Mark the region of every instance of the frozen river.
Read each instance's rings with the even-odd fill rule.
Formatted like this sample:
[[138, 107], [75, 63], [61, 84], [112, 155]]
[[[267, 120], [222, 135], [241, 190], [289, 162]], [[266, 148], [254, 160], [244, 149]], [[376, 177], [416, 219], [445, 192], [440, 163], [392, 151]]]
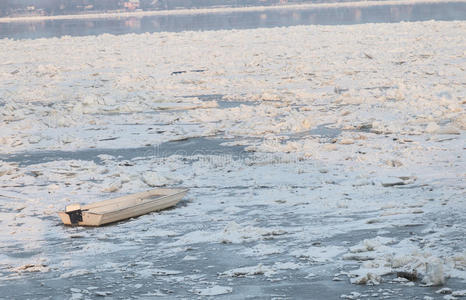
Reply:
[[[0, 43], [0, 289], [0, 299], [149, 299], [158, 298], [292, 299], [436, 299], [465, 296], [466, 268], [466, 205], [464, 173], [466, 47], [465, 1], [309, 9], [294, 9], [123, 18], [0, 23]], [[72, 202], [86, 203], [161, 186], [181, 185], [191, 189], [185, 199], [172, 209], [97, 228], [63, 227], [56, 213]]]

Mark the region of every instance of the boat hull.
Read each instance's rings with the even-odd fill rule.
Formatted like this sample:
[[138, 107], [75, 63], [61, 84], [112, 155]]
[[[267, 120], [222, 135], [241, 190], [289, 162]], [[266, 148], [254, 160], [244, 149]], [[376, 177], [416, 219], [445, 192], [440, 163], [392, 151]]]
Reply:
[[69, 212], [57, 212], [65, 225], [92, 226], [99, 226], [143, 215], [148, 213], [162, 210], [176, 205], [187, 193], [188, 189], [156, 189], [145, 192], [126, 196], [98, 202], [87, 205], [81, 207], [80, 214], [80, 220], [73, 222]]

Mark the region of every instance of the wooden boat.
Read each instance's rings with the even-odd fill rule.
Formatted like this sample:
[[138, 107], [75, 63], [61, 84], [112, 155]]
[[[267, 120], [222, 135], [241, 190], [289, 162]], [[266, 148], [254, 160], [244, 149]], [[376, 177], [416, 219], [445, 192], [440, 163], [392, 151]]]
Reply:
[[65, 225], [94, 226], [98, 226], [142, 215], [151, 212], [157, 211], [174, 206], [186, 195], [188, 189], [180, 188], [174, 189], [158, 188], [152, 190], [88, 204], [87, 205], [73, 204], [66, 206], [65, 212], [57, 212]]

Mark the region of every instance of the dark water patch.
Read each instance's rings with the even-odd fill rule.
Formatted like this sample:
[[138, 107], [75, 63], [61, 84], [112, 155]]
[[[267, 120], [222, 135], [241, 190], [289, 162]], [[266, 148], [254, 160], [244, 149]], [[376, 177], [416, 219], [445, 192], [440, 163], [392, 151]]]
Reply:
[[197, 69], [195, 70], [184, 70], [178, 71], [174, 71], [169, 75], [178, 75], [186, 73], [201, 73], [207, 71], [202, 69]]
[[15, 251], [11, 251], [5, 252], [5, 256], [6, 255], [13, 258], [29, 258], [37, 255], [41, 253], [40, 251], [29, 251], [17, 249], [13, 250]]
[[405, 238], [409, 238], [413, 236], [425, 235], [421, 233], [427, 226], [423, 224], [415, 224], [412, 226], [393, 226], [382, 228], [386, 233], [380, 234], [378, 228], [373, 230], [369, 229], [364, 229], [351, 231], [351, 234], [346, 233], [342, 234], [337, 234], [329, 238], [322, 241], [322, 244], [327, 245], [334, 245], [353, 246], [366, 239], [372, 239], [378, 236], [391, 237], [395, 238], [398, 241]]
[[242, 105], [250, 106], [257, 105], [257, 103], [249, 102], [237, 101], [233, 101], [230, 100], [226, 101], [217, 101], [219, 108], [230, 108], [239, 107]]
[[218, 101], [223, 99], [224, 95], [220, 94], [202, 94], [198, 95], [186, 95], [181, 97], [186, 98], [197, 98], [203, 101], [214, 101], [212, 100]]
[[316, 135], [321, 137], [326, 138], [332, 139], [337, 137], [341, 134], [342, 130], [341, 129], [328, 127], [324, 125], [320, 125], [315, 128], [306, 132], [309, 135]]
[[321, 124], [323, 125], [319, 125], [312, 129], [294, 134], [289, 135], [290, 139], [282, 141], [285, 143], [289, 141], [290, 140], [298, 140], [304, 138], [308, 136], [314, 136], [319, 138], [322, 143], [328, 143], [333, 141], [341, 134], [343, 130], [338, 128], [332, 128], [327, 126], [332, 124]]
[[188, 139], [166, 142], [156, 146], [120, 149], [89, 149], [73, 151], [40, 151], [26, 152], [10, 155], [0, 155], [0, 160], [8, 162], [15, 162], [22, 166], [65, 160], [82, 160], [93, 161], [101, 165], [102, 161], [98, 156], [103, 154], [114, 156], [120, 161], [129, 161], [137, 157], [148, 158], [162, 158], [177, 155], [188, 157], [198, 155], [229, 155], [234, 157], [238, 157], [245, 154], [244, 146], [224, 146], [220, 144], [226, 141], [219, 139], [196, 138], [188, 138]]
[[[113, 19], [78, 19], [23, 22], [0, 23], [0, 38], [25, 39], [60, 37], [67, 35], [72, 36], [86, 36], [106, 33], [118, 35], [132, 33], [177, 32], [185, 31], [222, 30], [262, 28], [302, 25], [343, 25], [373, 23], [388, 23], [436, 20], [442, 21], [461, 20], [466, 20], [466, 2], [448, 2], [446, 3], [420, 3], [400, 5], [394, 5], [301, 9], [290, 9], [262, 11], [218, 13], [206, 14], [174, 15], [137, 17]], [[186, 72], [191, 70], [175, 70], [175, 75], [181, 72]]]
[[229, 108], [238, 107], [242, 105], [256, 105], [259, 103], [255, 101], [254, 102], [250, 102], [230, 100], [224, 100], [224, 95], [220, 94], [202, 94], [200, 95], [193, 95], [181, 96], [184, 98], [197, 98], [202, 101], [216, 101], [220, 109], [221, 108]]

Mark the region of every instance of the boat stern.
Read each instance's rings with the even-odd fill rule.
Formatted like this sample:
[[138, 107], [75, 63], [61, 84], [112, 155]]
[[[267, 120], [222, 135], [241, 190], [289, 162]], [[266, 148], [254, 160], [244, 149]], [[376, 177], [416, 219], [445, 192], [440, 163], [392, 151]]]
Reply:
[[85, 211], [81, 212], [81, 214], [82, 219], [81, 220], [76, 222], [72, 222], [72, 218], [71, 218], [69, 213], [63, 212], [57, 212], [60, 217], [64, 225], [68, 225], [73, 226], [73, 225], [84, 226], [98, 226], [102, 225], [102, 220], [103, 216], [104, 215], [91, 213]]
[[58, 214], [60, 217], [62, 221], [65, 225], [71, 225], [71, 222], [70, 217], [67, 213], [63, 212], [58, 212]]

